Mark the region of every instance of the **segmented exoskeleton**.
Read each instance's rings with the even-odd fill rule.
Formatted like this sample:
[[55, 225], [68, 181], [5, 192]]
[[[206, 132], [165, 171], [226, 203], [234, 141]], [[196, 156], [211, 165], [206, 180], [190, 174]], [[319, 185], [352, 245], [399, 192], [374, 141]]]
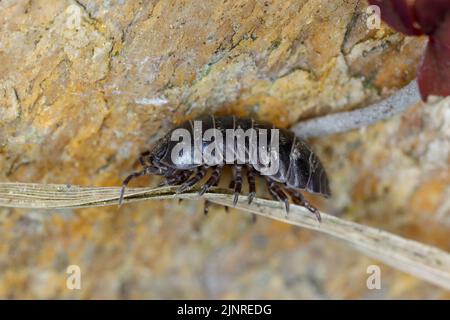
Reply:
[[[242, 190], [243, 179], [242, 174], [245, 168], [249, 187], [248, 203], [250, 204], [256, 195], [255, 176], [262, 176], [266, 181], [270, 193], [275, 199], [284, 203], [287, 213], [289, 209], [289, 195], [294, 203], [304, 206], [320, 218], [318, 211], [302, 195], [301, 190], [327, 197], [331, 196], [327, 175], [320, 161], [305, 141], [298, 138], [290, 131], [285, 129], [278, 129], [278, 149], [272, 159], [278, 161], [277, 170], [268, 175], [262, 175], [267, 167], [266, 163], [262, 164], [260, 159], [256, 162], [250, 162], [250, 154], [254, 143], [260, 142], [259, 134], [266, 133], [268, 142], [272, 140], [274, 126], [268, 123], [255, 121], [249, 118], [243, 118], [232, 116], [207, 116], [188, 121], [173, 129], [163, 138], [158, 141], [152, 150], [142, 153], [139, 159], [143, 170], [130, 175], [124, 180], [119, 202], [122, 202], [126, 185], [134, 178], [149, 174], [155, 174], [165, 177], [164, 185], [180, 185], [178, 192], [181, 193], [187, 191], [206, 176], [210, 167], [212, 172], [200, 192], [201, 196], [212, 187], [218, 185], [224, 166], [228, 165], [232, 166], [233, 177], [230, 186], [234, 191], [234, 206]], [[251, 135], [239, 141], [234, 139], [232, 143], [234, 147], [241, 147], [245, 154], [245, 158], [235, 159], [231, 164], [225, 156], [222, 160], [212, 165], [197, 159], [195, 153], [195, 139], [190, 139], [191, 151], [187, 152], [173, 153], [174, 149], [180, 141], [174, 138], [174, 132], [178, 129], [183, 129], [194, 137], [196, 133], [204, 134], [208, 129], [218, 129], [214, 132], [220, 133], [226, 138], [228, 129], [232, 129], [234, 133], [241, 128], [243, 132], [252, 132], [256, 137]], [[220, 145], [224, 156], [226, 147], [230, 147], [227, 139], [219, 143], [217, 139], [206, 140], [202, 138], [198, 149], [203, 153], [212, 142]], [[201, 121], [201, 132], [196, 132], [197, 128], [196, 121]], [[270, 145], [267, 150], [269, 155], [273, 153]], [[205, 203], [205, 214], [209, 208]], [[239, 134], [234, 138], [238, 139]]]

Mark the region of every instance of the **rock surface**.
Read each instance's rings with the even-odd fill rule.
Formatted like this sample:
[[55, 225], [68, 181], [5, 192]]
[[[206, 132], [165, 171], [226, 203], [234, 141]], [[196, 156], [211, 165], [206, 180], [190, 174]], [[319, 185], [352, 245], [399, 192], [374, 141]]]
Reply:
[[[384, 26], [372, 31], [366, 27], [366, 2], [353, 0], [243, 1], [121, 1], [8, 0], [0, 2], [0, 181], [12, 181], [109, 186], [116, 185], [135, 168], [138, 154], [152, 145], [170, 126], [204, 113], [248, 115], [286, 128], [304, 118], [361, 107], [391, 93], [413, 79], [426, 39], [403, 37]], [[0, 209], [0, 298], [385, 298], [450, 298], [444, 291], [382, 265], [382, 290], [367, 290], [367, 266], [378, 263], [356, 253], [344, 244], [319, 234], [263, 219], [254, 225], [246, 214], [232, 210], [228, 216], [218, 207], [205, 219], [200, 213], [203, 204], [163, 201], [97, 209], [49, 211]], [[362, 130], [310, 141], [323, 161], [332, 182], [333, 199], [315, 203], [326, 211], [450, 251], [450, 99], [435, 103], [417, 105], [404, 114]], [[77, 264], [82, 269], [82, 290], [66, 289], [66, 267]], [[156, 183], [156, 179], [144, 178], [135, 184]]]

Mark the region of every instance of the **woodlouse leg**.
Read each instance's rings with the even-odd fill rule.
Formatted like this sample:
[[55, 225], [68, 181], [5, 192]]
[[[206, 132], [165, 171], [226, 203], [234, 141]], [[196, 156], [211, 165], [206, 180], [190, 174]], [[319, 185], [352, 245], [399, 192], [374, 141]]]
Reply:
[[[192, 174], [194, 172], [190, 171], [181, 171], [180, 175], [178, 177], [175, 181], [171, 181], [170, 180], [169, 185], [180, 185], [184, 183]], [[180, 198], [178, 200], [178, 204], [180, 204], [183, 200], [184, 199]]]
[[169, 183], [169, 179], [165, 178], [167, 179], [165, 179], [158, 184], [158, 187], [162, 187], [171, 185]]
[[[256, 196], [256, 179], [257, 171], [252, 167], [254, 166], [247, 166], [247, 178], [249, 186], [248, 204], [250, 205]], [[252, 217], [252, 222], [256, 224], [257, 216], [253, 212]]]
[[161, 183], [160, 182], [160, 186], [162, 186], [169, 185], [167, 186], [179, 185], [183, 183], [191, 176], [193, 172], [192, 171], [184, 170], [177, 170], [179, 171], [175, 171], [174, 174], [168, 177]]
[[[235, 182], [233, 178], [232, 178], [229, 184], [229, 189], [234, 189], [235, 185]], [[228, 206], [224, 206], [224, 209], [227, 214], [229, 213], [229, 208]]]
[[234, 190], [234, 194], [233, 205], [236, 206], [240, 194], [242, 190], [242, 166], [240, 165], [234, 165], [233, 168], [233, 172]]
[[284, 202], [287, 214], [289, 211], [289, 199], [288, 197], [281, 187], [274, 181], [267, 177], [266, 176], [266, 180], [268, 185], [268, 189], [271, 194], [274, 198], [275, 199], [279, 201]]
[[321, 217], [320, 213], [317, 208], [316, 208], [310, 204], [310, 202], [305, 199], [302, 193], [297, 190], [289, 188], [290, 189], [286, 189], [291, 196], [294, 203], [304, 207], [309, 210], [309, 211], [315, 215], [319, 222], [321, 222]]
[[[185, 170], [177, 170], [173, 176], [169, 177], [164, 181], [164, 185], [174, 186], [175, 185], [180, 185], [183, 183], [192, 175], [193, 171]], [[178, 204], [180, 204], [183, 200], [184, 199], [180, 198], [178, 200]]]
[[175, 180], [177, 180], [181, 171], [171, 170], [170, 173], [169, 171], [165, 177], [165, 179], [158, 184], [158, 187], [167, 186], [171, 185]]
[[208, 168], [207, 166], [202, 166], [198, 168], [195, 176], [189, 179], [182, 184], [177, 191], [177, 193], [182, 193], [193, 187], [195, 184], [204, 178], [207, 172]]
[[252, 166], [248, 166], [247, 169], [247, 176], [249, 187], [248, 204], [251, 204], [254, 199], [256, 195], [256, 176], [257, 172]]
[[204, 213], [205, 217], [207, 215], [209, 211], [209, 207], [211, 204], [211, 202], [207, 200], [205, 200], [204, 203]]
[[220, 180], [223, 168], [223, 166], [218, 166], [214, 167], [210, 177], [202, 188], [199, 193], [199, 195], [202, 195], [210, 189], [211, 187], [216, 186], [217, 186]]
[[150, 164], [151, 163], [146, 163], [145, 156], [146, 158], [149, 154], [150, 156], [150, 151], [148, 151], [141, 153], [141, 154], [139, 158], [139, 161], [141, 165], [145, 167], [146, 166]]
[[132, 179], [145, 175], [147, 172], [145, 168], [144, 170], [130, 174], [127, 178], [123, 181], [121, 191], [120, 189], [119, 206], [122, 204], [126, 186], [127, 186]]
[[179, 179], [175, 182], [174, 183], [173, 185], [178, 185], [176, 184], [180, 185], [185, 182], [189, 179], [193, 172], [191, 171], [183, 171], [183, 173], [181, 174]]
[[[199, 191], [199, 195], [202, 195], [212, 187], [217, 186], [220, 180], [222, 171], [223, 169], [223, 165], [218, 166], [214, 167], [212, 173], [210, 177], [202, 188], [200, 192]], [[204, 205], [204, 215], [207, 215], [209, 211], [209, 208], [211, 204], [211, 202], [207, 200], [205, 200]]]

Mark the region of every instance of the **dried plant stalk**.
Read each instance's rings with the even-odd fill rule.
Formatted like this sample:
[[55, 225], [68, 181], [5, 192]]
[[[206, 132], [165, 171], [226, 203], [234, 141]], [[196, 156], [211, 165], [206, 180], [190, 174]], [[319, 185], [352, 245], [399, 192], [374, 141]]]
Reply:
[[[288, 216], [283, 205], [275, 201], [260, 199], [255, 199], [251, 205], [247, 205], [247, 196], [241, 196], [236, 208], [290, 224], [321, 232], [342, 240], [366, 255], [393, 267], [439, 286], [450, 290], [450, 254], [442, 250], [394, 235], [390, 233], [374, 228], [344, 220], [325, 213], [321, 213], [322, 219], [320, 224], [309, 211], [300, 206], [292, 205]], [[22, 208], [58, 209], [67, 208], [81, 208], [112, 205], [117, 204], [119, 195], [119, 187], [96, 188], [65, 185], [54, 185], [11, 183], [0, 183], [0, 206]], [[167, 199], [180, 198], [192, 200], [200, 200], [207, 199], [218, 204], [232, 206], [233, 196], [230, 191], [226, 189], [214, 188], [202, 197], [198, 196], [196, 188], [185, 194], [176, 195], [176, 187], [153, 188], [128, 188], [123, 203], [153, 199]]]
[[337, 113], [302, 121], [294, 125], [291, 129], [296, 135], [302, 138], [317, 137], [340, 133], [364, 127], [389, 118], [406, 110], [421, 101], [420, 93], [415, 79], [410, 84], [399, 90], [389, 97], [366, 107], [346, 112]]

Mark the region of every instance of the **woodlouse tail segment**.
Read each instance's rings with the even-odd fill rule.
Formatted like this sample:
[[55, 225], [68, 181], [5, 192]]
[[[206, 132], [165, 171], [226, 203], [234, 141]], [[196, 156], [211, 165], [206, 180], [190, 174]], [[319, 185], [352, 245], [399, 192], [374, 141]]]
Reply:
[[324, 197], [326, 198], [330, 198], [332, 195], [328, 182], [328, 180], [326, 180], [325, 190], [324, 193]]
[[322, 169], [321, 178], [320, 177], [321, 185], [321, 191], [322, 195], [326, 198], [330, 198], [331, 196], [331, 192], [328, 178], [324, 170], [325, 169]]
[[120, 192], [119, 201], [118, 203], [119, 207], [122, 205], [124, 197], [126, 187], [131, 180], [138, 177], [145, 175], [147, 172], [145, 169], [144, 170], [130, 174], [123, 182], [122, 185]]

